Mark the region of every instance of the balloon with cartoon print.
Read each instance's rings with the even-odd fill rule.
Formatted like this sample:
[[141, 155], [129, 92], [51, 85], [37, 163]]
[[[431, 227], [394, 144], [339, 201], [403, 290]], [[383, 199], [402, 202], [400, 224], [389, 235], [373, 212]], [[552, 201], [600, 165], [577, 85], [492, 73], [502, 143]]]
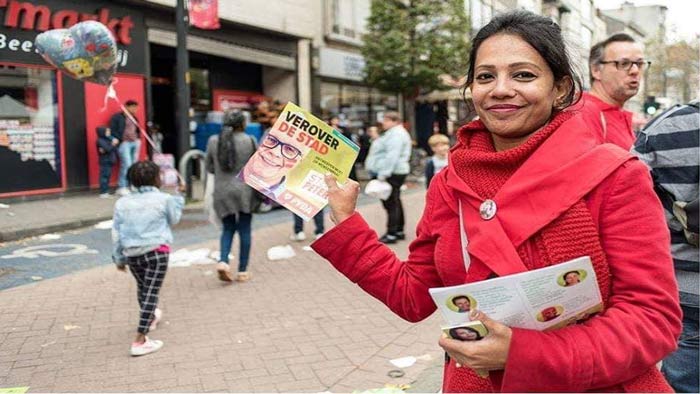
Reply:
[[35, 45], [39, 54], [48, 62], [75, 79], [92, 82], [104, 85], [109, 85], [117, 68], [117, 51], [116, 42], [113, 35], [105, 25], [96, 21], [85, 21], [77, 24], [68, 29], [56, 29], [47, 31], [38, 35], [35, 40]]

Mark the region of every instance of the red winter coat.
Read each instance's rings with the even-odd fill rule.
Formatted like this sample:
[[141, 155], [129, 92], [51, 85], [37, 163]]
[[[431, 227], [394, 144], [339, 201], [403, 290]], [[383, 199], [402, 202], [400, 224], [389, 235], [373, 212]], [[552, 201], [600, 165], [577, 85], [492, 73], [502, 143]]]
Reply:
[[[606, 311], [582, 324], [545, 332], [514, 328], [505, 370], [491, 374], [491, 382], [466, 387], [455, 379], [458, 371], [446, 366], [443, 392], [496, 390], [506, 392], [559, 391], [672, 391], [655, 367], [656, 363], [676, 348], [676, 341], [681, 329], [681, 316], [669, 247], [669, 235], [660, 203], [653, 191], [648, 171], [642, 163], [611, 146], [596, 147], [597, 141], [587, 130], [581, 118], [577, 116], [567, 121], [551, 136], [546, 154], [533, 154], [518, 171], [527, 171], [521, 182], [512, 186], [512, 193], [498, 202], [497, 220], [478, 223], [478, 213], [465, 214], [471, 263], [466, 273], [461, 252], [457, 200], [469, 192], [450, 166], [435, 177], [427, 193], [425, 210], [417, 228], [407, 261], [401, 262], [392, 250], [378, 242], [376, 234], [358, 213], [339, 224], [311, 246], [341, 272], [404, 319], [417, 322], [431, 315], [437, 309], [428, 292], [429, 288], [456, 285], [484, 280], [494, 274], [502, 276], [525, 270], [508, 254], [512, 247], [498, 247], [499, 242], [525, 243], [531, 260], [537, 260], [537, 248], [529, 237], [540, 228], [555, 219], [570, 203], [583, 197], [597, 227], [611, 275], [610, 295]], [[603, 180], [595, 179], [597, 174], [610, 173]], [[500, 223], [502, 230], [494, 230], [494, 223]]]

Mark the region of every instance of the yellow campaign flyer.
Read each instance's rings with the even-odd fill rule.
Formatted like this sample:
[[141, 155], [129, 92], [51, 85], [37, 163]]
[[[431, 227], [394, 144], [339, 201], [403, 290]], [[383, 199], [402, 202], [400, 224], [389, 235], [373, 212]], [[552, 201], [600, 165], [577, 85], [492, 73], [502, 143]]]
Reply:
[[324, 181], [324, 175], [328, 173], [333, 174], [341, 184], [346, 181], [359, 152], [359, 147], [336, 130], [307, 111], [289, 102], [284, 109], [270, 131], [263, 136], [256, 151], [239, 174], [239, 178], [252, 187], [304, 219], [308, 221], [327, 204], [327, 188]]

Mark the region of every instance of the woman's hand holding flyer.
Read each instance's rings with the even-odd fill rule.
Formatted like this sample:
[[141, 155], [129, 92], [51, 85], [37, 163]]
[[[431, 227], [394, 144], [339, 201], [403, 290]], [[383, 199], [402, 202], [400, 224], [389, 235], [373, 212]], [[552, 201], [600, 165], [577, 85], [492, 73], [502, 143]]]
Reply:
[[355, 212], [357, 200], [360, 189], [359, 183], [350, 179], [343, 185], [338, 185], [337, 180], [332, 174], [327, 174], [324, 179], [328, 189], [328, 199], [331, 210], [331, 219], [336, 225], [349, 217]]

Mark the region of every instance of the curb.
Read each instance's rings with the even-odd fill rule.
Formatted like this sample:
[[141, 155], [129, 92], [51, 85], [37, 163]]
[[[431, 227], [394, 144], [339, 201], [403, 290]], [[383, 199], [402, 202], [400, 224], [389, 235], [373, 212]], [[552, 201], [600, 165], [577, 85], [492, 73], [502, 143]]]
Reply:
[[[80, 219], [44, 225], [38, 227], [4, 230], [0, 230], [0, 243], [15, 241], [30, 237], [42, 235], [47, 233], [60, 232], [82, 228], [94, 225], [100, 222], [113, 219], [111, 211], [108, 215], [99, 216], [87, 219]], [[185, 206], [182, 213], [189, 213], [203, 210], [202, 204], [193, 204], [190, 206]]]

